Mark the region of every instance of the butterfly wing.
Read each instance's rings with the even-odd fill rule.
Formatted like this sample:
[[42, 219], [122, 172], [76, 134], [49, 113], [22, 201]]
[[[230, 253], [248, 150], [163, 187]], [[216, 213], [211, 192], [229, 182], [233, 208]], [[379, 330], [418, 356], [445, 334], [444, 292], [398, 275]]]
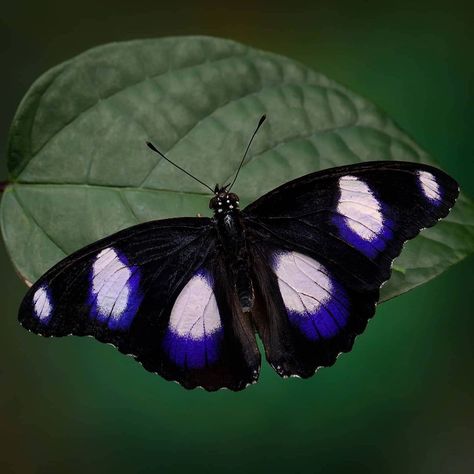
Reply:
[[69, 256], [55, 266], [36, 282], [26, 295], [20, 308], [19, 319], [22, 325], [31, 331], [45, 336], [90, 335], [102, 342], [113, 344], [123, 353], [133, 355], [147, 370], [158, 373], [169, 380], [175, 380], [188, 388], [200, 386], [212, 391], [225, 386], [237, 391], [256, 379], [259, 368], [259, 358], [251, 323], [242, 318], [233, 298], [228, 294], [226, 274], [217, 251], [214, 227], [208, 218], [180, 218], [150, 222], [132, 227], [90, 245]]
[[311, 174], [287, 183], [265, 195], [243, 210], [253, 256], [257, 303], [254, 317], [265, 346], [267, 358], [279, 374], [309, 377], [318, 367], [332, 365], [340, 352], [348, 352], [351, 348], [355, 337], [365, 329], [368, 319], [373, 316], [378, 299], [380, 286], [389, 278], [393, 259], [400, 254], [404, 242], [416, 236], [422, 229], [433, 225], [448, 214], [458, 195], [458, 184], [442, 171], [427, 165], [401, 162], [371, 162], [335, 168]]

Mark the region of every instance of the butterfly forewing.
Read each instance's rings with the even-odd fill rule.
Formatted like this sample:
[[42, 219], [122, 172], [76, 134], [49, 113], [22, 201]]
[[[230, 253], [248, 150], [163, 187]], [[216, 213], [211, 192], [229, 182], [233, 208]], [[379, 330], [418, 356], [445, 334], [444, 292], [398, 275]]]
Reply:
[[414, 237], [425, 227], [429, 227], [448, 214], [458, 194], [457, 183], [441, 171], [427, 165], [397, 162], [372, 162], [332, 169], [312, 174], [288, 183], [262, 197], [244, 210], [252, 250], [258, 299], [255, 316], [265, 347], [268, 360], [281, 375], [297, 375], [305, 377], [313, 374], [317, 367], [331, 365], [339, 353], [350, 350], [355, 336], [363, 331], [369, 318], [373, 316], [381, 285], [389, 278], [392, 260], [398, 256], [405, 241]]

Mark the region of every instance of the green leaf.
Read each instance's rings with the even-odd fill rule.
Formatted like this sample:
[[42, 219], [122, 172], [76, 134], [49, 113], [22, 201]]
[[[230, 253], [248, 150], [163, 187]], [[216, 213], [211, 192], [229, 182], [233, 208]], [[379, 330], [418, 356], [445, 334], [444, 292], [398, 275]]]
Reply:
[[[6, 190], [1, 203], [1, 222], [4, 239], [15, 266], [24, 279], [33, 281], [64, 256], [97, 239], [136, 223], [165, 217], [207, 214], [209, 195], [203, 187], [164, 161], [158, 161], [145, 145], [146, 140], [152, 140], [174, 161], [210, 184], [227, 182], [234, 173], [253, 128], [262, 113], [267, 113], [268, 121], [257, 136], [235, 187], [244, 205], [287, 180], [324, 168], [361, 161], [390, 159], [429, 162], [429, 157], [385, 114], [369, 102], [322, 75], [286, 58], [258, 50], [227, 40], [202, 37], [180, 37], [111, 44], [93, 49], [48, 71], [33, 84], [20, 105], [11, 128], [8, 152], [8, 163], [11, 183]], [[474, 250], [474, 205], [463, 195], [449, 217], [408, 244], [394, 266], [394, 275], [383, 291], [384, 298], [391, 297], [427, 281]]]

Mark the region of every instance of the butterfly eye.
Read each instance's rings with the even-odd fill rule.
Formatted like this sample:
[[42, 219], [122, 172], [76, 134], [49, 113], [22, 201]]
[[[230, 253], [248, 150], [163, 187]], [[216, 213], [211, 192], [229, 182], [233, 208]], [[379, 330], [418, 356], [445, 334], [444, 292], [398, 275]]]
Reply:
[[216, 207], [216, 203], [218, 202], [216, 197], [215, 197], [211, 199], [209, 203], [209, 207], [210, 209], [214, 209]]

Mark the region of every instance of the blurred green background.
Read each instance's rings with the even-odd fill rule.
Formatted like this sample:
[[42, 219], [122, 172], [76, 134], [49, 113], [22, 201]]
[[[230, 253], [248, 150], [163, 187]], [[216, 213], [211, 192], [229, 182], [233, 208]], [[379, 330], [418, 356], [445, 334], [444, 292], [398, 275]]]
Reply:
[[[282, 380], [265, 366], [259, 383], [240, 393], [189, 391], [143, 371], [135, 362], [90, 339], [47, 340], [27, 333], [17, 324], [16, 311], [26, 288], [16, 275], [2, 245], [0, 249], [0, 473], [113, 473], [197, 472], [474, 473], [474, 440], [473, 257], [469, 258], [430, 283], [382, 305], [350, 355], [343, 355], [333, 368], [321, 370], [312, 380]], [[380, 105], [454, 176], [468, 195], [474, 196], [474, 60], [474, 16], [467, 3], [348, 1], [236, 2], [173, 2], [112, 0], [68, 2], [18, 0], [2, 4], [0, 16], [1, 93], [0, 122], [0, 180], [6, 179], [5, 151], [9, 124], [17, 106], [30, 84], [45, 70], [93, 46], [110, 41], [184, 34], [204, 34], [226, 37], [292, 57], [330, 76]]]

